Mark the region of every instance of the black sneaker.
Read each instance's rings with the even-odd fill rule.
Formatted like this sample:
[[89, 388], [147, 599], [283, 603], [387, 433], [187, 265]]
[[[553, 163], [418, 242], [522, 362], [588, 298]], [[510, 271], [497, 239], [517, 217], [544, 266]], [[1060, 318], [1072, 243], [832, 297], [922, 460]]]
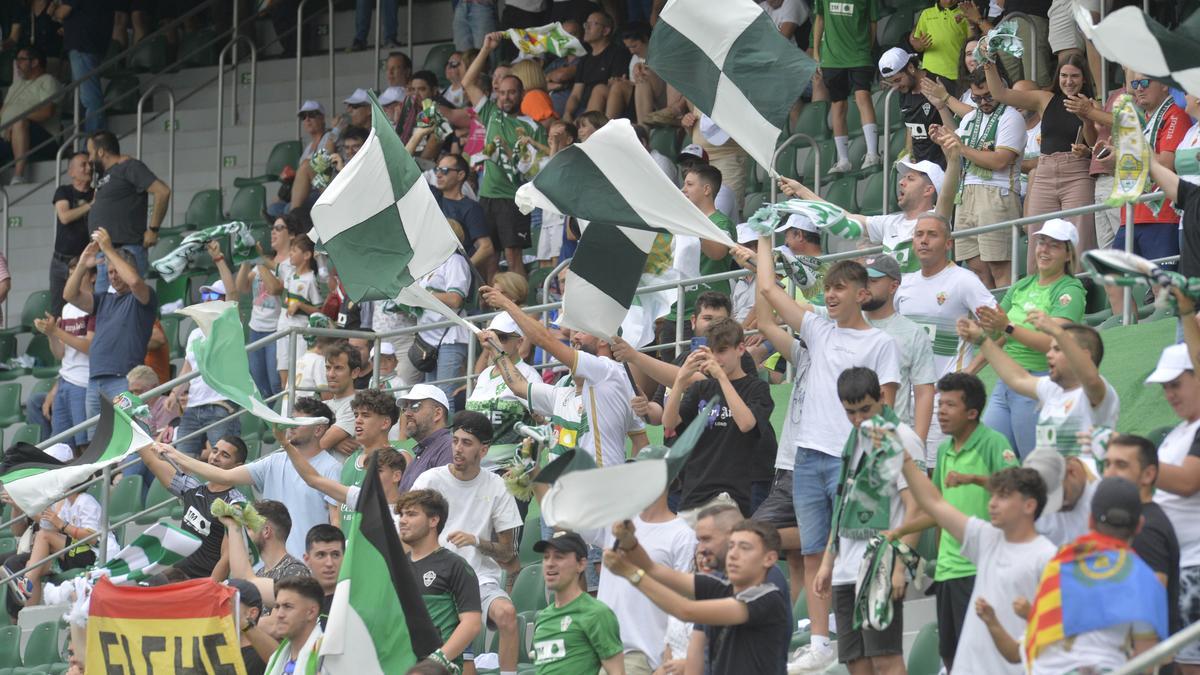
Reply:
[[363, 51], [367, 49], [366, 42], [362, 40], [354, 40], [351, 46], [348, 50], [350, 52], [354, 52]]

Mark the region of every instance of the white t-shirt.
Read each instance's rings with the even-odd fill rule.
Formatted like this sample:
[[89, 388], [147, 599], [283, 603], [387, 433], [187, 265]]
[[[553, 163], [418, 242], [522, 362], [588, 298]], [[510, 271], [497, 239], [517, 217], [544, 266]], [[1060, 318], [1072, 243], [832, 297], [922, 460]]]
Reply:
[[259, 272], [259, 268], [256, 264], [250, 271], [252, 308], [249, 323], [250, 329], [259, 332], [273, 332], [277, 329], [281, 307], [280, 297], [267, 292], [266, 286], [262, 281]]
[[737, 223], [742, 221], [738, 216], [738, 206], [736, 203], [734, 191], [726, 184], [722, 183], [721, 187], [715, 199], [715, 208], [726, 215], [732, 222]]
[[[1084, 672], [1104, 673], [1116, 671], [1129, 661], [1135, 635], [1156, 635], [1154, 628], [1144, 622], [1127, 622], [1099, 630], [1086, 632], [1072, 637], [1069, 642], [1064, 640], [1049, 645], [1040, 651], [1030, 670], [1030, 675], [1059, 675], [1063, 673]], [[1026, 658], [1024, 649], [1021, 649], [1022, 661]]]
[[[465, 302], [470, 291], [472, 276], [468, 260], [462, 255], [454, 254], [434, 270], [419, 281], [420, 287], [432, 293], [454, 293], [463, 297]], [[431, 345], [466, 344], [471, 337], [467, 329], [459, 325], [422, 330], [419, 334], [421, 338]], [[418, 320], [418, 325], [425, 325], [443, 321], [448, 318], [437, 312], [423, 309]], [[466, 316], [461, 309], [458, 315]]]
[[[227, 399], [210, 387], [202, 375], [189, 381], [188, 397], [186, 407], [191, 408], [208, 405]], [[192, 370], [199, 370], [194, 352], [194, 343], [199, 339], [203, 338], [203, 332], [198, 328], [193, 328], [188, 337], [186, 345], [185, 359]]]
[[[79, 387], [87, 387], [89, 378], [89, 355], [74, 348], [64, 342], [64, 353], [59, 372], [60, 377], [67, 382]], [[66, 303], [62, 310], [59, 325], [65, 332], [78, 337], [85, 337], [88, 331], [89, 314], [73, 304]]]
[[798, 337], [804, 341], [812, 356], [807, 385], [802, 405], [806, 419], [797, 436], [796, 445], [839, 457], [841, 450], [853, 428], [840, 403], [837, 392], [837, 379], [844, 370], [858, 366], [870, 368], [876, 373], [881, 385], [900, 382], [898, 349], [895, 340], [885, 332], [875, 328], [860, 330], [839, 328], [834, 321], [809, 311], [804, 317]]
[[[57, 511], [58, 516], [68, 525], [83, 529], [97, 532], [101, 530], [101, 519], [103, 515], [100, 503], [92, 496], [85, 492], [78, 495], [73, 503], [68, 500], [63, 500]], [[111, 560], [119, 551], [119, 546], [113, 532], [110, 530], [106, 543], [106, 551], [107, 559]], [[92, 547], [98, 546], [94, 541]]]
[[983, 306], [993, 307], [997, 305], [995, 298], [974, 273], [960, 266], [948, 264], [942, 271], [928, 278], [920, 271], [905, 274], [894, 299], [896, 311], [922, 326], [930, 336], [936, 375], [939, 379], [943, 375], [960, 371], [969, 365], [974, 355], [974, 346], [958, 339], [956, 324], [958, 318], [966, 316], [974, 317], [976, 308]]
[[1061, 452], [1078, 453], [1077, 434], [1082, 431], [1090, 431], [1095, 425], [1116, 429], [1120, 406], [1119, 397], [1112, 385], [1105, 379], [1105, 396], [1098, 406], [1091, 406], [1083, 386], [1068, 391], [1052, 381], [1049, 376], [1037, 377], [1037, 396], [1040, 406], [1037, 424], [1037, 447], [1057, 447]]
[[321, 304], [321, 298], [317, 284], [316, 275], [309, 270], [297, 275], [289, 262], [285, 261], [279, 265], [277, 272], [278, 279], [282, 282], [284, 287], [283, 303], [284, 309], [279, 314], [277, 330], [281, 330], [294, 326], [308, 326], [308, 318], [306, 314], [298, 311], [294, 314], [289, 316], [286, 309], [289, 299], [294, 298], [311, 305], [317, 306]]
[[[1018, 161], [1023, 154], [1026, 143], [1026, 132], [1024, 118], [1016, 108], [1007, 105], [1002, 113], [997, 129], [994, 147], [986, 148], [990, 150], [1007, 149], [1013, 151]], [[963, 185], [987, 185], [1009, 190], [1014, 186], [1013, 177], [1013, 167], [1017, 160], [1003, 169], [992, 171], [991, 177], [987, 179], [982, 178], [969, 171], [964, 174]], [[976, 109], [966, 113], [956, 131], [966, 145], [970, 141], [967, 132], [970, 122], [981, 112]], [[980, 123], [985, 128], [994, 112], [990, 115], [984, 115]], [[983, 128], [979, 132], [979, 138], [982, 139]]]
[[993, 675], [1007, 673], [1018, 675], [1024, 672], [1021, 665], [1007, 662], [996, 647], [986, 626], [974, 610], [976, 600], [982, 596], [994, 608], [998, 621], [1015, 640], [1021, 637], [1027, 623], [1015, 614], [1011, 605], [1017, 597], [1033, 600], [1043, 569], [1058, 549], [1042, 535], [1026, 543], [1007, 542], [1002, 531], [977, 517], [971, 517], [968, 521], [961, 546], [962, 555], [977, 566], [977, 573], [954, 659], [955, 672]]
[[808, 382], [808, 374], [811, 362], [808, 350], [800, 340], [793, 339], [791, 347], [792, 351], [793, 381], [786, 414], [779, 438], [775, 468], [790, 471], [794, 471], [798, 437], [800, 432], [804, 398]]
[[[864, 539], [855, 539], [839, 536], [838, 552], [833, 564], [832, 585], [852, 585], [856, 583], [861, 565], [866, 557], [868, 541]], [[923, 442], [907, 424], [901, 424], [896, 430], [906, 452], [916, 461], [923, 461], [925, 453]], [[894, 530], [902, 526], [906, 512], [899, 492], [909, 488], [905, 479], [902, 475], [897, 478], [897, 492], [890, 497], [890, 508], [889, 529]], [[860, 462], [863, 455], [862, 444], [857, 443], [851, 463], [852, 468]]]
[[[1154, 498], [1166, 514], [1175, 530], [1180, 548], [1180, 568], [1200, 565], [1200, 493], [1187, 497], [1168, 492], [1160, 488], [1155, 491]], [[1200, 419], [1190, 423], [1184, 422], [1174, 428], [1159, 445], [1158, 454], [1160, 463], [1175, 466], [1183, 466], [1186, 458], [1194, 453], [1200, 456], [1200, 447], [1193, 451], [1196, 434], [1200, 427]]]
[[[470, 395], [467, 400], [467, 409], [472, 409], [487, 415], [494, 427], [499, 427], [514, 415], [518, 417], [524, 416], [527, 402], [513, 393], [505, 383], [503, 378], [496, 372], [494, 366], [488, 366], [478, 377]], [[523, 361], [517, 361], [516, 371], [528, 382], [541, 382], [541, 377], [533, 367]]]
[[[639, 650], [646, 655], [652, 670], [660, 665], [667, 629], [668, 615], [625, 579], [602, 565], [596, 598], [614, 610], [621, 632], [621, 639], [626, 652]], [[681, 517], [662, 523], [647, 523], [637, 515], [633, 519], [639, 543], [654, 562], [678, 571], [690, 573], [694, 565], [696, 538], [692, 530]], [[611, 548], [615, 540], [609, 529], [590, 531], [584, 535], [590, 544], [607, 549]]]
[[333, 398], [325, 401], [326, 404], [335, 415], [334, 426], [344, 431], [352, 438], [354, 438], [354, 422], [355, 416], [351, 404], [354, 396], [353, 392], [350, 395], [342, 398]]
[[502, 571], [495, 560], [482, 554], [476, 546], [459, 547], [449, 542], [448, 535], [458, 530], [477, 536], [482, 541], [490, 541], [498, 533], [513, 529], [523, 524], [514, 498], [507, 490], [502, 478], [495, 473], [482, 471], [470, 481], [462, 481], [452, 475], [448, 465], [425, 470], [413, 484], [412, 489], [432, 489], [438, 491], [449, 503], [449, 515], [439, 541], [442, 546], [464, 558], [475, 571], [481, 585], [487, 582], [499, 583]]
[[911, 251], [911, 244], [917, 218], [908, 219], [903, 213], [895, 213], [878, 216], [870, 216], [866, 218], [867, 235], [871, 241], [881, 243], [884, 250], [896, 259], [901, 269], [905, 271], [915, 271], [918, 267], [917, 262]]
[[[1200, 148], [1200, 122], [1189, 128], [1185, 134], [1184, 138], [1176, 149], [1176, 153], [1184, 149]], [[1189, 182], [1195, 185], [1200, 185], [1200, 174], [1181, 174], [1180, 178]], [[1182, 230], [1182, 221], [1180, 227]]]
[[1042, 514], [1035, 523], [1037, 531], [1044, 536], [1056, 546], [1061, 546], [1072, 541], [1090, 530], [1089, 523], [1091, 512], [1091, 502], [1100, 481], [1096, 480], [1089, 480], [1085, 485], [1083, 492], [1072, 509], [1068, 510], [1060, 510], [1050, 514]]
[[[934, 366], [931, 346], [923, 329], [910, 319], [898, 313], [894, 313], [889, 318], [879, 320], [867, 319], [869, 325], [884, 331], [895, 340], [898, 348], [900, 380], [893, 408], [900, 420], [909, 425], [913, 424], [915, 409], [914, 386], [934, 384], [937, 378]], [[924, 461], [924, 455], [920, 459]]]
[[317, 352], [305, 351], [297, 360], [297, 387], [311, 388], [327, 386], [327, 382], [325, 370], [326, 365], [324, 356]]
[[763, 10], [772, 20], [777, 28], [781, 28], [784, 23], [794, 23], [797, 29], [807, 21], [810, 13], [807, 4], [802, 0], [784, 0], [778, 8], [774, 8], [765, 0], [758, 3]]

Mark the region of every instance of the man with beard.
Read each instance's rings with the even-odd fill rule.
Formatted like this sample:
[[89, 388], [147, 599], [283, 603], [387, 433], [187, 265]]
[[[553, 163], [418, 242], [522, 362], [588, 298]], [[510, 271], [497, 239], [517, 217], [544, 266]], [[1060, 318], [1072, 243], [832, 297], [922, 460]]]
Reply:
[[[171, 193], [171, 189], [154, 175], [140, 160], [121, 154], [118, 140], [111, 131], [97, 131], [86, 140], [88, 153], [98, 179], [88, 221], [90, 233], [102, 226], [108, 231], [116, 248], [129, 251], [133, 255], [138, 273], [144, 278], [148, 271], [149, 263], [147, 250], [157, 242], [159, 230], [167, 213]], [[96, 292], [106, 292], [109, 285], [106, 266], [102, 261], [97, 269]], [[148, 196], [153, 196], [153, 211], [147, 226]]]
[[[277, 501], [261, 500], [254, 503], [255, 508], [265, 521], [257, 531], [243, 532], [243, 526], [231, 517], [223, 515], [219, 520], [231, 534], [228, 545], [229, 569], [229, 579], [244, 581], [254, 586], [262, 596], [267, 610], [274, 605], [274, 586], [277, 581], [292, 576], [310, 576], [311, 572], [304, 562], [288, 553], [284, 545], [293, 526], [285, 505]], [[262, 566], [255, 572], [245, 543], [247, 535], [257, 550]]]
[[570, 378], [556, 387], [526, 380], [506, 358], [497, 358], [493, 362], [506, 384], [518, 397], [527, 398], [534, 413], [553, 419], [555, 444], [552, 454], [579, 447], [595, 458], [598, 466], [622, 465], [626, 459], [625, 438], [630, 437], [634, 455], [648, 443], [643, 420], [636, 417], [630, 404], [635, 395], [625, 368], [613, 359], [610, 345], [594, 336], [578, 331], [572, 332], [569, 346], [562, 343], [538, 320], [527, 314], [495, 287], [482, 286], [479, 293], [484, 302], [510, 315], [524, 334], [527, 341], [544, 350], [570, 369]]
[[938, 125], [945, 127], [953, 127], [953, 117], [948, 108], [943, 105], [939, 108], [921, 92], [921, 82], [927, 78], [942, 79], [920, 67], [920, 57], [899, 47], [892, 47], [879, 58], [878, 66], [884, 84], [896, 91], [900, 99], [900, 108], [906, 127], [906, 151], [913, 162], [929, 160], [945, 169], [946, 161], [942, 148], [930, 138], [928, 131], [931, 126]]

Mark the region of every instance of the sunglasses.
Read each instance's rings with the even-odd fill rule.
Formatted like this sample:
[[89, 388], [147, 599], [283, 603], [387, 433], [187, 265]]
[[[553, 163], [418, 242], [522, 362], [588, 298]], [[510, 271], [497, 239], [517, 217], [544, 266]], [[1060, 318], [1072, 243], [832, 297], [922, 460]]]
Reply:
[[319, 117], [323, 117], [322, 113], [314, 111], [308, 111], [299, 113], [299, 119], [310, 119]]
[[451, 167], [436, 167], [434, 170], [436, 174], [441, 175], [447, 175], [453, 171], [459, 171], [458, 169]]
[[971, 100], [976, 103], [980, 103], [990, 101], [994, 100], [993, 99], [992, 95], [990, 93], [979, 96], [975, 95], [971, 95]]
[[274, 224], [271, 229], [274, 231], [285, 231], [287, 228], [287, 226], [283, 224]]
[[1129, 83], [1129, 87], [1134, 90], [1144, 89], [1148, 88], [1151, 82], [1150, 78], [1144, 78], [1142, 79], [1133, 80]]
[[406, 403], [399, 406], [402, 411], [418, 412], [420, 410], [423, 400], [416, 401], [411, 401]]
[[355, 109], [367, 107], [369, 105], [366, 103], [359, 103], [357, 104], [347, 104], [349, 108]]
[[224, 296], [222, 296], [214, 291], [201, 291], [201, 302], [208, 302], [220, 300]]
[[461, 61], [452, 60], [447, 62], [446, 66], [452, 68], [456, 68], [460, 66], [461, 65]]

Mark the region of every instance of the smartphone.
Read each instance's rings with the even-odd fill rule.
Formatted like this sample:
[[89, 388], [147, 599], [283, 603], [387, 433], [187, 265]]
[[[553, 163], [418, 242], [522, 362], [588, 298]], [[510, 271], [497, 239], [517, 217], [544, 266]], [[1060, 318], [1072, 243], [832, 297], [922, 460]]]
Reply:
[[1112, 152], [1111, 146], [1104, 146], [1096, 155], [1096, 160], [1103, 160], [1107, 158]]
[[707, 338], [705, 337], [695, 336], [691, 338], [690, 345], [690, 350], [694, 351], [701, 347], [707, 347]]

